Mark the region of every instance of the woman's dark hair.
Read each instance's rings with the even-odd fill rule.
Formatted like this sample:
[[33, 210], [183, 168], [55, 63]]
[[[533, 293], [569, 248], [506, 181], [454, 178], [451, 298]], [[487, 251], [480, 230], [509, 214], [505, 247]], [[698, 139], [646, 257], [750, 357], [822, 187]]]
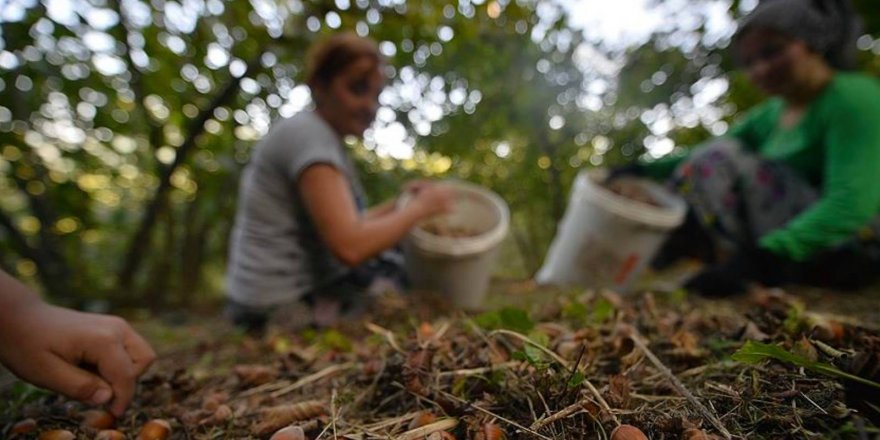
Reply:
[[337, 74], [356, 61], [364, 57], [368, 57], [379, 62], [384, 60], [379, 51], [378, 46], [373, 40], [359, 36], [352, 32], [338, 33], [317, 43], [307, 53], [305, 81], [311, 87], [322, 85], [330, 82]]
[[734, 38], [734, 44], [751, 29], [768, 29], [802, 41], [813, 50], [822, 55], [831, 66], [838, 69], [851, 69], [855, 67], [856, 50], [856, 40], [861, 35], [863, 28], [861, 20], [848, 0], [762, 0], [755, 9], [741, 20]]

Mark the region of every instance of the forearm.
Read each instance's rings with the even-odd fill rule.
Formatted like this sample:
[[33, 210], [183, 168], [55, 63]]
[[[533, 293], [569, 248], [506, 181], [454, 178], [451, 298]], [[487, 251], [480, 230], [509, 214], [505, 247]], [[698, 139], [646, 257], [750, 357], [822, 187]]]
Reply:
[[858, 231], [869, 223], [877, 211], [863, 199], [828, 197], [820, 201], [781, 228], [761, 238], [760, 245], [764, 248], [797, 261], [805, 261], [819, 251], [831, 248], [855, 237]]
[[368, 215], [361, 215], [356, 210], [354, 201], [350, 192], [348, 180], [333, 167], [324, 165], [315, 165], [306, 170], [300, 178], [298, 189], [318, 233], [334, 256], [346, 265], [355, 266], [395, 245], [418, 220], [446, 211], [449, 207], [452, 199], [452, 189], [427, 185], [413, 193], [413, 198], [404, 206], [396, 209], [388, 202], [376, 208]]
[[375, 219], [386, 215], [392, 212], [396, 209], [397, 197], [386, 201], [369, 209], [364, 216], [364, 219], [369, 220]]
[[415, 208], [405, 207], [404, 208], [388, 210], [384, 215], [378, 215], [370, 217], [365, 217], [360, 221], [354, 224], [347, 233], [330, 243], [333, 252], [345, 265], [356, 266], [387, 249], [397, 244], [401, 239], [424, 215], [417, 212]]
[[39, 296], [14, 278], [0, 270], [0, 335], [8, 332], [7, 325], [12, 325], [15, 320], [14, 318], [19, 315], [23, 309], [41, 304], [42, 300]]

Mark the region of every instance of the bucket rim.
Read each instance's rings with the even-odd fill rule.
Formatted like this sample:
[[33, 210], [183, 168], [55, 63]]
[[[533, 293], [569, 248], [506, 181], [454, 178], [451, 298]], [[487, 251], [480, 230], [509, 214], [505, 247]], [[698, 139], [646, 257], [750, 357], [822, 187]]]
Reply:
[[498, 222], [489, 230], [474, 236], [462, 237], [443, 237], [432, 234], [418, 227], [413, 227], [407, 235], [415, 247], [421, 251], [438, 256], [455, 257], [463, 257], [485, 252], [495, 247], [506, 237], [509, 227], [510, 216], [508, 204], [494, 191], [476, 184], [455, 179], [443, 180], [443, 185], [450, 185], [461, 191], [486, 199], [498, 214]]
[[632, 221], [664, 230], [672, 229], [682, 224], [688, 207], [683, 199], [657, 183], [647, 179], [635, 179], [655, 196], [659, 196], [662, 206], [656, 206], [632, 200], [612, 192], [599, 184], [607, 174], [607, 170], [601, 169], [583, 170], [577, 174], [574, 190], [578, 195], [594, 202], [617, 215]]

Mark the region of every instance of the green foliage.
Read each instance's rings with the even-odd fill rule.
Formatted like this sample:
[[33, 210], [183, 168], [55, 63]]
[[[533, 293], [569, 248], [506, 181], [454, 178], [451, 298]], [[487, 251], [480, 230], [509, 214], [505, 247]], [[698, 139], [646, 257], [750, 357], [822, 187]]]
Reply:
[[585, 375], [582, 372], [578, 371], [571, 376], [567, 384], [568, 388], [575, 388], [580, 386], [586, 379]]
[[842, 379], [854, 381], [864, 385], [880, 388], [880, 383], [847, 373], [827, 363], [812, 361], [796, 354], [792, 353], [777, 345], [761, 343], [754, 341], [747, 341], [738, 351], [731, 356], [732, 360], [748, 364], [758, 364], [770, 359], [774, 359], [789, 364], [807, 369], [824, 375]]
[[481, 327], [487, 330], [505, 329], [525, 334], [534, 329], [534, 323], [530, 318], [527, 311], [518, 308], [506, 307], [498, 310], [483, 313], [475, 318], [475, 322]]
[[551, 362], [548, 358], [544, 351], [534, 345], [535, 344], [545, 347], [549, 342], [549, 338], [546, 334], [536, 331], [534, 331], [527, 336], [534, 344], [530, 343], [526, 343], [521, 351], [515, 351], [512, 355], [513, 359], [525, 361], [540, 370], [548, 368]]
[[783, 323], [783, 327], [788, 334], [795, 335], [801, 332], [804, 328], [806, 324], [804, 320], [805, 305], [797, 303], [789, 307], [786, 318]]
[[333, 350], [344, 352], [350, 352], [353, 348], [352, 342], [343, 334], [337, 330], [333, 329], [329, 329], [320, 333], [319, 339], [319, 343], [322, 347]]
[[613, 304], [605, 298], [598, 298], [588, 304], [577, 301], [573, 301], [564, 305], [562, 311], [562, 316], [566, 319], [575, 323], [580, 326], [587, 326], [600, 324], [610, 319], [614, 316], [615, 309]]
[[731, 350], [739, 346], [739, 342], [721, 337], [711, 336], [706, 339], [706, 346], [712, 353], [718, 359], [727, 358]]
[[687, 299], [688, 295], [688, 291], [682, 287], [671, 292], [667, 296], [667, 298], [670, 303], [674, 305], [682, 305]]
[[572, 301], [564, 305], [562, 311], [562, 315], [565, 319], [579, 322], [585, 318], [588, 315], [589, 311], [586, 305], [580, 302], [576, 301]]

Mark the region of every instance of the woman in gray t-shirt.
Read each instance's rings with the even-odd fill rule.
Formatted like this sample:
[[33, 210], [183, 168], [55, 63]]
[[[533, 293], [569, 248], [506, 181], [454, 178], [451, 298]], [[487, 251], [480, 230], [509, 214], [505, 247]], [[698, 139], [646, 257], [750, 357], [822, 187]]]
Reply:
[[312, 303], [316, 324], [329, 325], [339, 314], [344, 298], [363, 291], [370, 278], [363, 270], [366, 261], [393, 247], [419, 220], [447, 211], [452, 201], [451, 189], [423, 181], [407, 185], [406, 191], [413, 193], [411, 201], [399, 209], [393, 200], [365, 210], [363, 190], [342, 140], [344, 136], [361, 136], [374, 120], [384, 82], [382, 71], [383, 60], [374, 42], [350, 33], [335, 35], [317, 44], [309, 52], [306, 77], [316, 108], [276, 123], [256, 147], [251, 162], [245, 170], [240, 184], [238, 208], [231, 240], [227, 279], [228, 303], [227, 311], [235, 323], [253, 330], [262, 330], [272, 310], [305, 298]]

